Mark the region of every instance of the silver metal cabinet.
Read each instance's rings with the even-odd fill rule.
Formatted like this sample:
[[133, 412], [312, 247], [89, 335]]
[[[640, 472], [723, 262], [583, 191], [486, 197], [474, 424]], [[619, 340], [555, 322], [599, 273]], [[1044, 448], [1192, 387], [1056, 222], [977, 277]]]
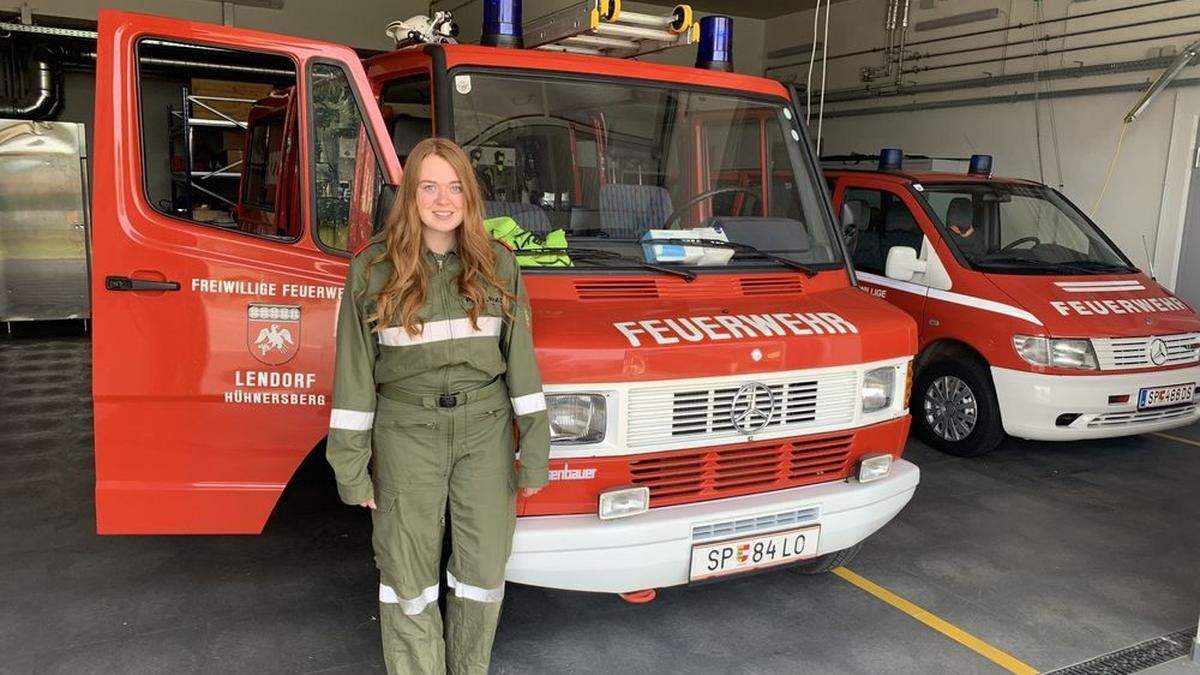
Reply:
[[84, 125], [76, 123], [0, 120], [0, 322], [56, 319], [86, 319], [89, 315], [89, 284], [88, 263], [89, 213], [86, 177], [86, 149]]

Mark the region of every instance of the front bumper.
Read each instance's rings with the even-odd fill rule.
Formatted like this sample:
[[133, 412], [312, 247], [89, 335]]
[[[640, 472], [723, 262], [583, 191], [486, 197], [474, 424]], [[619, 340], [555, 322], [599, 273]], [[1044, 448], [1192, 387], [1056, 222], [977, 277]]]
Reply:
[[[1195, 404], [1137, 411], [1138, 391], [1143, 388], [1200, 382], [1200, 365], [1168, 370], [1108, 375], [1087, 375], [1071, 376], [1049, 375], [996, 367], [991, 368], [1004, 428], [1009, 435], [1027, 439], [1052, 441], [1115, 437], [1169, 429], [1189, 424], [1200, 418], [1200, 411]], [[1056, 421], [1062, 414], [1080, 414], [1070, 425], [1059, 426]], [[1109, 396], [1129, 395], [1127, 403], [1109, 404]]]
[[[919, 481], [919, 469], [907, 460], [896, 460], [888, 477], [864, 484], [852, 479], [698, 503], [658, 508], [637, 516], [601, 522], [595, 514], [518, 518], [512, 553], [507, 568], [508, 581], [558, 589], [619, 593], [686, 584], [690, 568], [693, 527], [816, 507], [816, 516], [794, 525], [821, 525], [817, 555], [848, 548], [869, 536], [893, 518], [910, 500]], [[760, 534], [751, 530], [737, 537]]]

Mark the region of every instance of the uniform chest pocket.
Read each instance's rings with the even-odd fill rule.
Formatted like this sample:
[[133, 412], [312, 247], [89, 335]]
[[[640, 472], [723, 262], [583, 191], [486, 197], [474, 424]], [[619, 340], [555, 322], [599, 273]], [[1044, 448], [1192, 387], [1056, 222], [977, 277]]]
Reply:
[[[502, 298], [498, 295], [487, 294], [484, 305], [480, 313], [481, 316], [488, 316], [503, 317], [503, 303]], [[470, 299], [465, 296], [460, 296], [459, 301], [464, 311], [469, 313], [474, 303]]]

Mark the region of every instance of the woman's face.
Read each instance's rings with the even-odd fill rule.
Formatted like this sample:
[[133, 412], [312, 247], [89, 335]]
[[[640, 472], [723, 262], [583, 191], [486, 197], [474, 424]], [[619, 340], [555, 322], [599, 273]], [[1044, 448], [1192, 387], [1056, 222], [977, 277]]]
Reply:
[[450, 164], [440, 156], [430, 154], [421, 162], [417, 188], [417, 201], [420, 218], [426, 227], [442, 232], [452, 232], [464, 221], [464, 191], [458, 175]]

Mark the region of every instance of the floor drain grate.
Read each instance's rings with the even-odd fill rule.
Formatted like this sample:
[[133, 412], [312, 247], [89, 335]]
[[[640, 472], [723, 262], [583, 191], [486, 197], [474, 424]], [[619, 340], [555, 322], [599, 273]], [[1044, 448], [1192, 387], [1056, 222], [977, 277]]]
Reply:
[[1138, 672], [1151, 667], [1190, 654], [1197, 631], [1195, 627], [1159, 637], [1076, 664], [1048, 672], [1043, 675], [1125, 675]]

